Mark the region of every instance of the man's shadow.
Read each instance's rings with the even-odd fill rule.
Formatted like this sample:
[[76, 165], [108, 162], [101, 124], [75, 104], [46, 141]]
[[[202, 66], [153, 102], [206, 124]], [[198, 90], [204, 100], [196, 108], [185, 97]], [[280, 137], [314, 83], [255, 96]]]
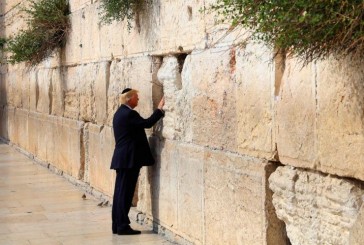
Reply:
[[154, 129], [154, 133], [150, 138], [150, 144], [153, 155], [156, 163], [152, 166], [147, 168], [147, 181], [149, 184], [149, 190], [145, 190], [150, 194], [151, 201], [150, 204], [153, 226], [153, 231], [158, 232], [159, 208], [160, 192], [161, 184], [160, 180], [161, 168], [161, 157], [165, 144], [165, 139], [163, 138], [160, 130], [163, 126], [163, 121], [159, 121]]

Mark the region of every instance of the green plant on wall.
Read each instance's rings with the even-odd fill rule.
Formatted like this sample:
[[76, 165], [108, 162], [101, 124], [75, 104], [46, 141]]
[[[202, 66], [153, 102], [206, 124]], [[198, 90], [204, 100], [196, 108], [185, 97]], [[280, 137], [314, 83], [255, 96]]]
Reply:
[[0, 49], [3, 49], [5, 45], [6, 41], [6, 39], [4, 38], [0, 38]]
[[70, 23], [68, 18], [69, 10], [68, 1], [64, 0], [43, 0], [35, 1], [31, 0], [29, 7], [22, 9], [29, 16], [27, 20], [28, 29], [22, 31], [7, 42], [6, 50], [10, 52], [10, 57], [7, 59], [12, 63], [27, 62], [31, 65], [36, 65], [51, 55], [55, 49], [64, 45], [66, 36], [70, 27]]
[[152, 0], [101, 0], [100, 9], [101, 23], [109, 24], [113, 21], [120, 21], [127, 20], [128, 29], [131, 29], [132, 25], [132, 21], [134, 20], [135, 15], [141, 11], [145, 7], [149, 4], [151, 4]]
[[242, 26], [252, 31], [252, 37], [253, 39], [262, 41], [280, 52], [284, 52], [288, 51], [294, 56], [301, 58], [305, 64], [314, 60], [326, 58], [331, 54], [337, 57], [349, 55], [358, 56], [362, 58], [364, 55], [364, 7], [363, 0], [316, 0], [312, 1], [302, 0], [230, 0], [218, 0], [215, 4], [211, 5], [209, 9], [215, 11], [218, 15], [220, 20], [224, 22], [228, 21], [233, 27]]

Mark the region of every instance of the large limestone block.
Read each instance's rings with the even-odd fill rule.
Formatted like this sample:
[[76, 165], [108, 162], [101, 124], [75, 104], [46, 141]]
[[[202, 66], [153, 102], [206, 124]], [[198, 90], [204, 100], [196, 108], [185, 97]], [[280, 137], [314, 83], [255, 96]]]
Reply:
[[16, 132], [13, 132], [15, 136], [11, 141], [19, 146], [24, 149], [28, 149], [28, 117], [29, 113], [27, 110], [19, 109], [15, 109], [14, 114], [14, 120], [12, 123], [12, 127], [16, 127], [14, 128]]
[[[34, 112], [37, 111], [37, 105], [39, 97], [39, 91], [37, 79], [37, 72], [35, 71], [31, 71], [33, 72], [28, 73], [29, 80], [29, 110], [34, 111]], [[27, 82], [26, 80], [25, 82]]]
[[156, 137], [151, 138], [151, 146], [156, 156], [156, 164], [152, 167], [147, 168], [142, 171], [139, 181], [139, 185], [138, 192], [139, 196], [138, 209], [159, 220], [164, 226], [195, 244], [202, 244], [203, 238], [203, 186], [204, 180], [203, 176], [204, 152], [204, 148], [193, 145], [186, 144], [168, 140], [161, 141]]
[[41, 69], [37, 71], [38, 97], [39, 95], [37, 102], [37, 111], [41, 113], [48, 114], [50, 114], [51, 108], [51, 86], [52, 70], [50, 69]]
[[168, 1], [155, 2], [143, 12], [140, 15], [140, 28], [135, 24], [133, 23], [135, 27], [129, 33], [124, 27], [124, 44], [126, 48], [126, 53], [131, 54], [138, 53], [145, 50], [152, 51], [159, 53], [177, 52], [184, 51], [190, 51], [196, 48], [204, 49], [205, 31], [204, 33], [205, 27], [203, 20], [203, 14], [199, 11], [202, 7], [204, 3], [191, 0], [180, 2], [182, 1]]
[[9, 140], [8, 129], [8, 111], [7, 107], [4, 106], [0, 106], [0, 137], [2, 137], [4, 139]]
[[95, 98], [95, 79], [98, 67], [97, 63], [92, 63], [85, 65], [80, 65], [79, 67], [77, 76], [80, 82], [76, 85], [79, 92], [79, 97], [80, 115], [79, 120], [91, 122], [95, 122], [95, 108], [94, 104]]
[[179, 103], [180, 108], [186, 106], [186, 112], [191, 111], [190, 121], [185, 121], [185, 125], [180, 126], [192, 127], [188, 131], [192, 132], [192, 141], [200, 145], [204, 145], [216, 148], [225, 148], [233, 151], [237, 151], [236, 136], [237, 123], [236, 110], [236, 97], [231, 95], [234, 93], [234, 75], [230, 67], [231, 56], [229, 51], [225, 49], [215, 49], [206, 51], [201, 53], [196, 51], [186, 58], [182, 74], [182, 91], [187, 90], [185, 93], [187, 98], [184, 100], [188, 104]]
[[111, 127], [95, 125], [96, 124], [88, 124], [88, 128], [85, 130], [85, 134], [88, 135], [88, 139], [85, 142], [86, 151], [88, 154], [86, 158], [88, 162], [86, 160], [86, 169], [90, 185], [96, 189], [110, 196], [114, 195], [113, 194], [115, 177], [115, 171], [111, 170], [110, 167], [112, 157], [115, 143], [114, 144], [114, 140], [113, 131]]
[[357, 218], [361, 206], [363, 202], [364, 189], [354, 181], [328, 175], [285, 166], [286, 167], [278, 167], [269, 179], [270, 187], [273, 191], [273, 203], [275, 207], [278, 218], [285, 222], [288, 236], [292, 245], [336, 244], [339, 245], [349, 245], [349, 238], [350, 230]]
[[38, 137], [40, 133], [44, 133], [40, 131], [38, 130], [42, 130], [42, 128], [39, 123], [41, 119], [41, 118], [37, 117], [39, 116], [39, 113], [33, 112], [30, 111], [28, 119], [28, 152], [32, 153], [35, 156], [37, 156], [38, 152]]
[[94, 91], [95, 95], [95, 102], [94, 100], [95, 107], [96, 119], [96, 123], [102, 125], [106, 123], [107, 115], [107, 94], [109, 85], [110, 77], [110, 66], [111, 62], [100, 62], [97, 67], [95, 81], [95, 87]]
[[78, 120], [80, 113], [80, 74], [82, 74], [82, 64], [81, 66], [77, 66], [64, 68], [64, 117], [65, 117]]
[[27, 140], [28, 136], [28, 111], [11, 107], [8, 110], [8, 132], [9, 140], [20, 147], [27, 149], [28, 144]]
[[22, 73], [21, 82], [20, 80], [21, 88], [21, 104], [23, 109], [25, 109], [29, 110], [30, 108], [30, 74], [28, 70], [23, 70]]
[[69, 6], [70, 7], [70, 11], [71, 13], [74, 12], [78, 11], [83, 8], [84, 8], [89, 5], [92, 4], [93, 1], [91, 0], [79, 0], [75, 1], [70, 1]]
[[204, 192], [203, 194], [204, 186], [204, 148], [186, 144], [179, 144], [176, 149], [177, 156], [175, 160], [178, 164], [178, 184], [177, 188], [178, 192], [178, 214], [177, 218], [178, 224], [178, 231], [182, 232], [182, 236], [187, 238], [187, 240], [193, 241], [194, 244], [202, 244], [203, 240], [203, 226]]
[[[273, 95], [272, 90], [274, 82], [273, 69], [271, 50], [262, 45], [250, 43], [243, 49], [231, 50], [231, 68], [236, 74], [235, 88], [232, 94], [236, 99], [236, 104], [237, 130], [236, 134], [238, 147], [238, 152], [249, 155], [259, 157], [270, 158], [274, 149], [272, 140], [273, 122], [273, 114], [272, 110], [273, 104]], [[234, 67], [234, 57], [236, 61], [236, 65]]]
[[21, 73], [18, 69], [14, 69], [7, 73], [5, 78], [6, 80], [6, 91], [7, 97], [6, 95], [8, 105], [13, 107], [20, 108], [22, 107], [21, 85]]
[[[98, 59], [100, 55], [100, 38], [99, 21], [100, 23], [99, 16], [99, 10], [96, 4], [93, 4], [86, 7], [81, 10], [82, 15], [81, 16], [81, 35], [82, 33], [81, 39], [82, 49], [81, 47], [82, 57], [82, 62], [84, 63], [94, 61]], [[103, 38], [112, 39], [106, 36]]]
[[34, 112], [29, 112], [29, 118], [28, 129], [29, 135], [28, 139], [29, 151], [42, 160], [48, 162], [60, 170], [73, 177], [79, 178], [80, 172], [84, 167], [84, 157], [82, 149], [82, 139], [84, 123], [82, 122], [65, 118], [52, 116]]
[[[5, 11], [4, 15], [2, 19], [1, 26], [5, 26], [2, 30], [3, 37], [9, 38], [13, 36], [18, 34], [20, 30], [27, 28], [26, 18], [24, 18], [26, 14], [20, 10], [28, 4], [30, 4], [26, 1], [15, 0], [13, 1], [6, 1], [5, 6], [3, 4], [3, 7], [5, 7]], [[2, 11], [1, 8], [0, 11]]]
[[160, 2], [160, 6], [158, 10], [154, 15], [157, 20], [159, 31], [159, 48], [163, 50], [183, 50], [204, 49], [206, 34], [205, 31], [205, 22], [203, 21], [204, 15], [200, 10], [204, 7], [205, 2], [192, 0], [180, 1], [167, 0]]
[[57, 128], [57, 123], [55, 117], [51, 117], [45, 114], [34, 112], [30, 112], [28, 120], [28, 136], [27, 138], [28, 142], [28, 146], [29, 146], [27, 150], [33, 154], [39, 159], [46, 162], [49, 162], [54, 165], [56, 164], [55, 158], [54, 156], [56, 153], [54, 149], [56, 141], [55, 138], [55, 132], [54, 132]]
[[8, 88], [7, 84], [6, 75], [8, 74], [2, 73], [0, 75], [0, 105], [3, 106], [7, 104], [7, 99], [8, 95], [7, 86]]
[[318, 63], [317, 82], [318, 80], [317, 91], [318, 109], [317, 124], [318, 144], [317, 142], [318, 159], [317, 168], [325, 172], [357, 178], [364, 180], [364, 81], [364, 67], [362, 62], [346, 59], [338, 61], [333, 59]]
[[[266, 190], [265, 186], [266, 178], [265, 167], [266, 163], [262, 163], [259, 159], [244, 157], [240, 155], [228, 153], [221, 151], [214, 151], [210, 150], [205, 153], [204, 174], [204, 222], [205, 244], [223, 245], [230, 244], [243, 245], [265, 244], [267, 234], [266, 230], [269, 224], [266, 212]], [[285, 244], [281, 242], [275, 244]]]
[[154, 151], [160, 155], [160, 160], [152, 167], [151, 182], [151, 214], [158, 223], [174, 231], [178, 231], [178, 193], [177, 189], [178, 183], [178, 168], [179, 164], [175, 160], [177, 154], [176, 153], [177, 143], [172, 141], [159, 142], [161, 143]]
[[63, 116], [64, 108], [64, 77], [63, 72], [61, 68], [56, 68], [52, 70], [51, 87], [51, 114], [57, 116]]
[[315, 72], [314, 65], [310, 65], [303, 67], [294, 59], [289, 59], [286, 62], [280, 90], [276, 103], [276, 141], [279, 158], [282, 163], [303, 167], [313, 167], [316, 156], [316, 150], [315, 146], [316, 140], [316, 106], [315, 83], [314, 76]]
[[[100, 48], [99, 46], [100, 54], [100, 59], [105, 60], [111, 60], [115, 57], [120, 57], [125, 56], [125, 47], [123, 39], [124, 33], [123, 29], [125, 27], [123, 22], [119, 21], [114, 21], [109, 24], [99, 24], [99, 40]], [[95, 3], [94, 2], [95, 8], [99, 8], [100, 5], [100, 1]], [[130, 46], [130, 43], [126, 44]]]
[[56, 139], [61, 144], [55, 145], [60, 148], [56, 148], [57, 163], [60, 169], [61, 169], [68, 174], [76, 178], [80, 178], [80, 172], [84, 167], [84, 158], [82, 148], [83, 147], [81, 139], [83, 134], [84, 123], [82, 122], [65, 118], [62, 118], [57, 126], [56, 131]]
[[[67, 37], [66, 42], [66, 43], [62, 57], [62, 64], [65, 65], [74, 65], [80, 63], [82, 56], [82, 11], [78, 11], [71, 13], [69, 16], [70, 22], [72, 27]], [[90, 37], [86, 37], [84, 38], [88, 38]]]

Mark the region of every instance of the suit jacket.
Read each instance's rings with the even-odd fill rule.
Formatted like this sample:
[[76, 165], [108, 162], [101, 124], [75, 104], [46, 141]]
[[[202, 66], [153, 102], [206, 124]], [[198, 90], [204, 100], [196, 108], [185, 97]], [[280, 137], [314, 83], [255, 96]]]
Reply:
[[144, 128], [151, 128], [164, 114], [162, 110], [157, 109], [149, 118], [145, 119], [140, 116], [139, 113], [131, 109], [125, 105], [121, 105], [114, 115], [113, 123], [115, 142], [115, 146], [110, 169], [130, 168], [134, 168], [153, 165], [155, 161], [152, 155]]

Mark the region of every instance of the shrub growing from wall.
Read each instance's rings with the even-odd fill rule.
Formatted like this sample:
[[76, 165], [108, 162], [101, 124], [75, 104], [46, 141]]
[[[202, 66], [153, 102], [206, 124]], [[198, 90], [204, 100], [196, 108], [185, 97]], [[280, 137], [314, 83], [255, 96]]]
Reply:
[[68, 1], [64, 0], [42, 0], [38, 1], [30, 1], [30, 7], [22, 9], [30, 16], [27, 18], [28, 29], [20, 31], [20, 33], [8, 41], [6, 50], [11, 52], [9, 59], [11, 63], [27, 62], [31, 65], [36, 65], [51, 55], [51, 54], [57, 47], [61, 47], [65, 42], [66, 36], [70, 28], [70, 24], [68, 16], [69, 14], [69, 10]]
[[134, 19], [135, 15], [149, 4], [151, 4], [152, 0], [102, 0], [101, 2], [100, 9], [101, 23], [109, 24], [113, 21], [122, 21], [126, 19], [128, 28], [130, 30], [132, 26], [132, 22]]
[[341, 56], [354, 55], [362, 58], [364, 55], [364, 5], [362, 0], [353, 0], [349, 1], [335, 0], [317, 0], [313, 1], [301, 0], [292, 1], [290, 0], [273, 0], [269, 1], [261, 0], [218, 0], [216, 4], [211, 5], [210, 10], [216, 11], [220, 17], [219, 20], [231, 23], [233, 27], [241, 25], [252, 31], [252, 38], [262, 41], [279, 51], [289, 51], [294, 56], [301, 58], [306, 64], [311, 61], [325, 58], [330, 55]]

